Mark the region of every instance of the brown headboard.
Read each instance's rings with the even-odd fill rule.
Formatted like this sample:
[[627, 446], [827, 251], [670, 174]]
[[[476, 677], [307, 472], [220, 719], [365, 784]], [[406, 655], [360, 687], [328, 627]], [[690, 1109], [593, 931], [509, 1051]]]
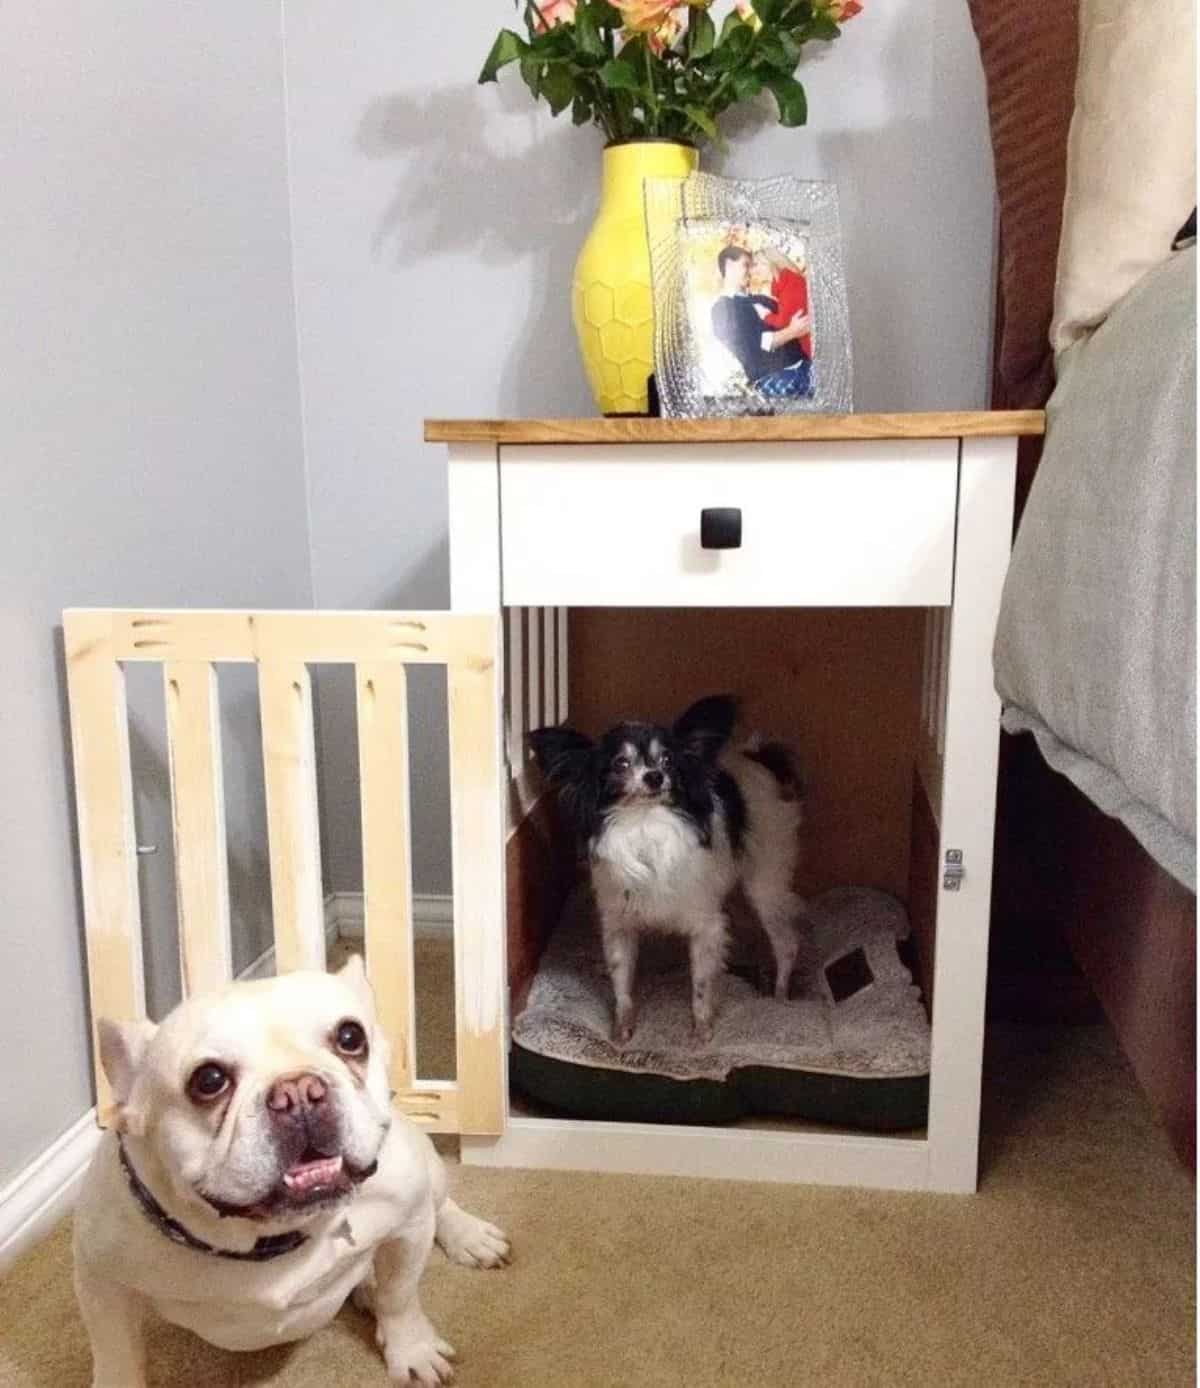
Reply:
[[1078, 45], [1078, 0], [1052, 4], [1016, 5], [1010, 0], [967, 0], [984, 67], [999, 206], [998, 295], [992, 405], [1001, 408], [1026, 408], [1043, 406], [1055, 383], [1049, 334], [1065, 184], [1067, 136], [1073, 108]]

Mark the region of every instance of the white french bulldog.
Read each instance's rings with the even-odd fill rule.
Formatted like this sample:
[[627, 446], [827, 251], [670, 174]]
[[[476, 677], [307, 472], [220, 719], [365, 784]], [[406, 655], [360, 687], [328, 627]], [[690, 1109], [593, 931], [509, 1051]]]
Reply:
[[160, 1024], [99, 1022], [100, 1055], [115, 1097], [115, 1117], [86, 1174], [74, 1221], [75, 1287], [92, 1346], [95, 1388], [138, 1388], [146, 1382], [142, 1319], [149, 1308], [224, 1349], [253, 1350], [305, 1337], [331, 1322], [349, 1295], [376, 1316], [376, 1336], [393, 1380], [434, 1388], [451, 1381], [453, 1350], [435, 1331], [418, 1302], [418, 1283], [434, 1240], [455, 1263], [492, 1268], [508, 1261], [509, 1243], [502, 1231], [462, 1210], [448, 1196], [445, 1170], [428, 1137], [390, 1106], [387, 1041], [377, 1029], [372, 994], [357, 956], [337, 974], [298, 972], [267, 980], [241, 983], [184, 1002]]

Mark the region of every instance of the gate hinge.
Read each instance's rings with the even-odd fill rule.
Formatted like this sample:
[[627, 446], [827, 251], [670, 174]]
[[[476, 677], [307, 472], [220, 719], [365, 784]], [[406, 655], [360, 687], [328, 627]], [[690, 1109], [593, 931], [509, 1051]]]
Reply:
[[946, 851], [943, 872], [943, 889], [949, 891], [959, 891], [965, 874], [962, 850], [952, 849]]

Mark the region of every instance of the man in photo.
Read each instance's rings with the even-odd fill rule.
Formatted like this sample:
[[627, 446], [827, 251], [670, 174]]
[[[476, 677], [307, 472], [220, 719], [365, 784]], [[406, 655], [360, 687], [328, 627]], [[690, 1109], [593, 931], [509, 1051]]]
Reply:
[[712, 327], [717, 338], [737, 359], [751, 385], [768, 397], [803, 397], [811, 395], [811, 360], [801, 343], [812, 331], [811, 315], [806, 311], [797, 312], [784, 327], [771, 329], [762, 320], [779, 312], [780, 304], [771, 296], [749, 293], [752, 254], [741, 246], [727, 245], [718, 254], [718, 270], [722, 283], [722, 293], [712, 306]]

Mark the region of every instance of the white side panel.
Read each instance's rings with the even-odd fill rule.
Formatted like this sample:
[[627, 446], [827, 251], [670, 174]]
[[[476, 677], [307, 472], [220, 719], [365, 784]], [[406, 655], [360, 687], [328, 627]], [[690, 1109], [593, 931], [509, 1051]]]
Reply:
[[956, 891], [939, 884], [937, 919], [929, 1131], [931, 1188], [969, 1192], [976, 1188], [984, 1015], [988, 949], [1000, 706], [993, 687], [991, 651], [1010, 548], [1016, 456], [1016, 440], [963, 440], [954, 598], [950, 619], [944, 734], [945, 755], [940, 826], [939, 876], [949, 851], [960, 853], [964, 874]]
[[462, 444], [449, 448], [448, 488], [451, 606], [453, 612], [498, 612], [500, 604], [500, 537], [497, 451], [494, 445]]

